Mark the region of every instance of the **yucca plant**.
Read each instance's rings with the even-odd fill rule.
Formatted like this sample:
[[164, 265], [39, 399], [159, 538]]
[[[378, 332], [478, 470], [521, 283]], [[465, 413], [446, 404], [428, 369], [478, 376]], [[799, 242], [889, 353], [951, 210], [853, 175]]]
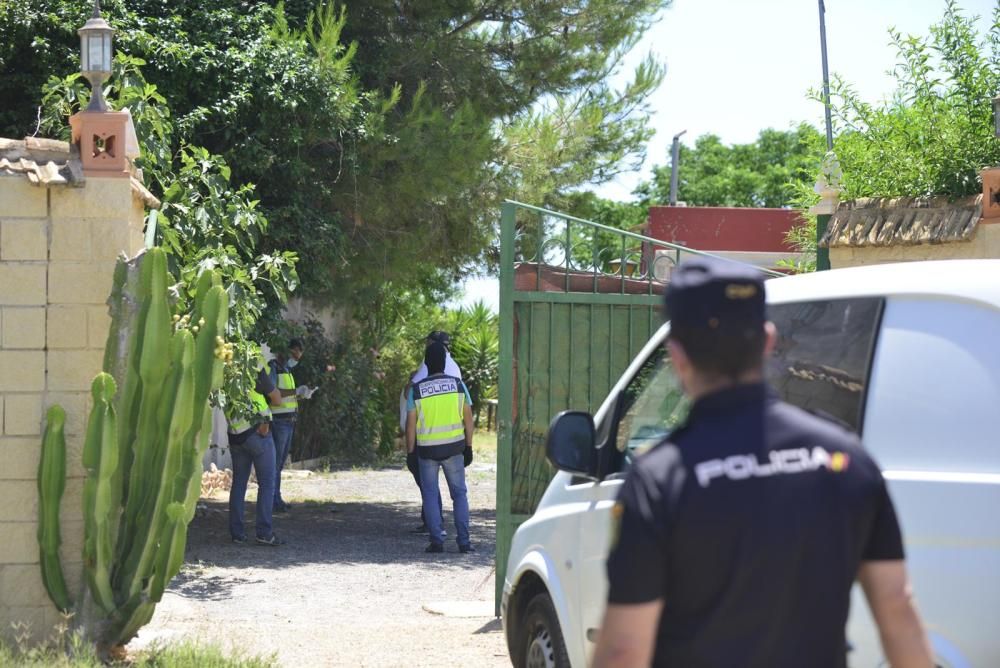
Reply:
[[499, 374], [499, 328], [498, 317], [480, 300], [472, 305], [452, 313], [450, 324], [453, 341], [452, 350], [453, 356], [462, 371], [463, 377], [472, 399], [476, 424], [478, 425], [483, 401], [488, 398], [498, 382]]

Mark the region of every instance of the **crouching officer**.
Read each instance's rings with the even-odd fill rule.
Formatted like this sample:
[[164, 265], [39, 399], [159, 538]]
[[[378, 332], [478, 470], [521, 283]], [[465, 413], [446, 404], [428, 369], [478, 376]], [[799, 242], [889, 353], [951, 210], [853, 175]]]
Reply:
[[[273, 533], [272, 522], [275, 476], [275, 445], [271, 428], [271, 405], [280, 405], [282, 396], [270, 378], [262, 356], [259, 363], [255, 386], [249, 396], [254, 411], [247, 416], [232, 412], [227, 414], [229, 444], [233, 462], [233, 478], [229, 501], [229, 528], [233, 542], [240, 544], [247, 542], [243, 521], [246, 493], [252, 466], [258, 481], [258, 491], [256, 507], [256, 543], [275, 546], [284, 543]], [[269, 350], [264, 346], [263, 356], [269, 356]]]
[[854, 434], [781, 401], [764, 383], [763, 362], [774, 346], [777, 331], [765, 316], [764, 282], [757, 270], [728, 262], [697, 259], [678, 266], [666, 291], [666, 310], [671, 323], [667, 346], [673, 367], [692, 405], [686, 424], [636, 461], [623, 486], [612, 515], [618, 524], [607, 564], [609, 582], [608, 605], [595, 653], [595, 666], [802, 666], [840, 668], [846, 666], [845, 626], [853, 581], [860, 581], [880, 631], [885, 654], [891, 666], [932, 666], [928, 640], [911, 596], [899, 527], [883, 477]]

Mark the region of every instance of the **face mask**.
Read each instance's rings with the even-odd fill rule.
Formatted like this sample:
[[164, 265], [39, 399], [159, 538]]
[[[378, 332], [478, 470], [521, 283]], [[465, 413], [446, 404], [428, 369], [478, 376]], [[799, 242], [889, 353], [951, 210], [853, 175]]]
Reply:
[[291, 369], [298, 365], [298, 360], [294, 359], [289, 359], [286, 363], [287, 368]]

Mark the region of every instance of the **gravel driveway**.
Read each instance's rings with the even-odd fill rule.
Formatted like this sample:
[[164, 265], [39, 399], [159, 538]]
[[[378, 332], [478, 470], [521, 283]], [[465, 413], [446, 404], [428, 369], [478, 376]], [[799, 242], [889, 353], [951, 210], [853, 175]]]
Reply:
[[[467, 470], [475, 554], [461, 555], [457, 549], [449, 498], [442, 480], [448, 536], [445, 554], [425, 555], [427, 536], [409, 533], [419, 522], [419, 495], [410, 474], [404, 468], [360, 469], [308, 475], [294, 472], [282, 482], [284, 497], [294, 504], [289, 515], [275, 515], [275, 531], [289, 543], [278, 548], [230, 543], [225, 498], [204, 500], [206, 508], [191, 524], [185, 567], [170, 586], [153, 619], [129, 648], [184, 638], [218, 646], [233, 652], [274, 657], [283, 666], [510, 666], [498, 618], [493, 618], [495, 531], [495, 473], [492, 465], [474, 464]], [[248, 534], [253, 535], [253, 503], [247, 503]], [[250, 489], [248, 501], [255, 500], [256, 490]]]

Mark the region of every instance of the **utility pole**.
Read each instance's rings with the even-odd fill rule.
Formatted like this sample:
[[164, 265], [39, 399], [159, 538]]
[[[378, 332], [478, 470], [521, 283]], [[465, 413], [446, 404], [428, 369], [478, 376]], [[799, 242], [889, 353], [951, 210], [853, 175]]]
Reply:
[[832, 121], [831, 114], [830, 93], [825, 18], [825, 5], [824, 0], [818, 0], [819, 12], [822, 62], [823, 84], [823, 100], [825, 108], [826, 136], [827, 150], [832, 152], [833, 148]]
[[670, 195], [669, 206], [676, 206], [677, 202], [679, 167], [679, 138], [687, 132], [685, 130], [673, 136], [672, 146], [671, 169]]
[[[829, 165], [832, 172], [837, 161], [833, 153], [833, 140], [827, 48], [825, 18], [825, 0], [818, 0], [823, 82], [823, 100], [825, 111], [825, 120], [827, 155], [823, 165]], [[833, 212], [832, 205], [823, 206], [823, 213], [817, 212], [816, 235], [816, 269], [820, 271], [830, 269], [831, 267], [828, 248], [820, 247], [819, 242], [824, 236]]]

